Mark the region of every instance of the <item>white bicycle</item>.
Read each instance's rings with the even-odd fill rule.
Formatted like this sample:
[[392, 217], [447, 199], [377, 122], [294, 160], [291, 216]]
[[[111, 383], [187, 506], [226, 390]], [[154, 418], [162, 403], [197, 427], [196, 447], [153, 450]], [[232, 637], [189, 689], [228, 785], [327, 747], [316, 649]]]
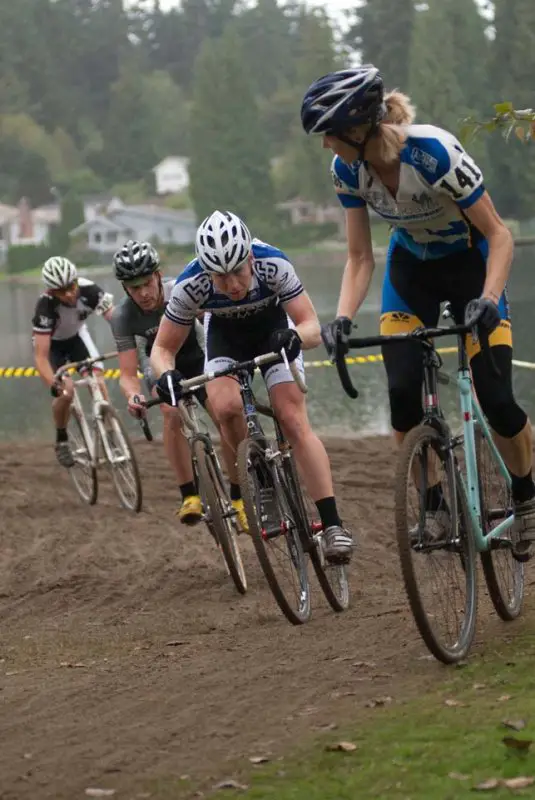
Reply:
[[[75, 464], [68, 471], [82, 500], [91, 505], [96, 503], [98, 495], [98, 468], [104, 464], [110, 468], [115, 487], [121, 503], [126, 509], [138, 513], [142, 506], [142, 490], [139, 470], [134, 451], [125, 428], [111, 402], [105, 398], [95, 372], [95, 363], [117, 357], [117, 351], [81, 361], [68, 363], [59, 368], [55, 374], [55, 379], [60, 380], [71, 370], [75, 370], [82, 376], [73, 380], [74, 392], [68, 426], [71, 448]], [[92, 404], [91, 411], [86, 417], [78, 391], [83, 385], [88, 388]]]

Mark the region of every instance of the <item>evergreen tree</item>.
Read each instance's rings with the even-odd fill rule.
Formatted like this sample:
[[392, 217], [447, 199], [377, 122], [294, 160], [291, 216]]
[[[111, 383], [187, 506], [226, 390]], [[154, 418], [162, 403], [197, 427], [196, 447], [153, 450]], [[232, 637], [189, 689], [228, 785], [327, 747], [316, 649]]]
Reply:
[[216, 208], [232, 210], [247, 221], [269, 218], [272, 214], [273, 198], [270, 176], [268, 151], [250, 79], [243, 67], [244, 58], [240, 40], [234, 29], [229, 28], [220, 39], [205, 41], [196, 63], [192, 108], [190, 164], [191, 195], [197, 215], [201, 219]]
[[[495, 0], [495, 22], [496, 36], [493, 48], [493, 58], [491, 74], [493, 89], [498, 99], [512, 102], [516, 108], [533, 107], [533, 43], [535, 39], [535, 5], [529, 0]], [[492, 137], [488, 143], [494, 168], [490, 188], [498, 209], [503, 214], [519, 219], [532, 218], [535, 214], [535, 148], [525, 146], [512, 135], [506, 147], [501, 137]]]
[[[351, 50], [359, 51], [362, 63], [372, 63], [379, 68], [384, 78], [387, 88], [407, 89], [409, 74], [409, 60], [415, 12], [415, 0], [365, 0], [354, 12], [352, 22], [344, 40]], [[437, 35], [435, 30], [432, 41], [436, 41]]]

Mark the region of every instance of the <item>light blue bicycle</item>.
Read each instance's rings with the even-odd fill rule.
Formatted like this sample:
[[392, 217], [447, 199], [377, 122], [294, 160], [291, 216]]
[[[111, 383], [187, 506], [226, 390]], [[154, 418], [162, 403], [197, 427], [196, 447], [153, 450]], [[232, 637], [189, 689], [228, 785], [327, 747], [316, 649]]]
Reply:
[[[443, 663], [455, 663], [466, 657], [474, 638], [477, 612], [477, 552], [480, 556], [490, 597], [499, 616], [506, 621], [515, 619], [521, 611], [524, 592], [524, 568], [519, 557], [515, 557], [510, 475], [494, 443], [489, 427], [474, 393], [464, 339], [471, 329], [464, 324], [444, 328], [420, 328], [410, 333], [349, 339], [349, 348], [362, 348], [410, 340], [421, 343], [424, 369], [423, 392], [424, 417], [422, 422], [408, 433], [400, 449], [396, 477], [395, 516], [397, 539], [404, 581], [412, 612], [422, 638], [433, 655]], [[458, 337], [458, 361], [457, 382], [463, 428], [461, 435], [453, 434], [441, 410], [437, 385], [451, 379], [439, 371], [443, 362], [433, 346], [433, 339], [453, 334]], [[358, 395], [351, 381], [344, 356], [339, 353], [335, 360], [343, 387], [352, 398]], [[492, 361], [487, 342], [484, 355]], [[443, 316], [451, 316], [447, 306]]]

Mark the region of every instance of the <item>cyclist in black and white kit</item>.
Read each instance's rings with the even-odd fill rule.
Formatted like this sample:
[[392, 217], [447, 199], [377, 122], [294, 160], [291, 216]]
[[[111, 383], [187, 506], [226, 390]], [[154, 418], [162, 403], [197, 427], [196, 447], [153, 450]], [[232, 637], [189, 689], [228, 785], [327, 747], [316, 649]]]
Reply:
[[[138, 343], [142, 346], [146, 358], [141, 360], [141, 368], [150, 392], [156, 383], [152, 376], [148, 359], [163, 315], [175, 282], [175, 278], [162, 278], [159, 255], [149, 242], [139, 242], [130, 240], [115, 254], [113, 260], [115, 276], [122, 284], [127, 295], [116, 306], [112, 315], [111, 324], [119, 354], [120, 386], [127, 400], [129, 413], [136, 417], [145, 413], [144, 404], [145, 400], [138, 375], [140, 363]], [[183, 432], [180, 415], [175, 408], [165, 404], [161, 406], [163, 414], [163, 442], [168, 459], [177, 477], [182, 500], [181, 505], [177, 513], [180, 521], [188, 525], [195, 525], [201, 520], [203, 512], [201, 500], [194, 482], [189, 446]], [[183, 347], [175, 360], [175, 366], [183, 377], [190, 378], [202, 373], [204, 369], [204, 351], [201, 344], [204, 336], [201, 323], [197, 322], [191, 327]], [[207, 407], [207, 396], [204, 388], [200, 388], [196, 393], [197, 398], [203, 406]], [[231, 452], [222, 441], [224, 456], [233, 461]], [[246, 519], [243, 510], [238, 515], [239, 522], [245, 527]]]
[[[252, 238], [246, 225], [233, 213], [216, 211], [199, 226], [196, 238], [196, 257], [178, 278], [160, 326], [151, 354], [151, 365], [158, 379], [157, 390], [161, 396], [174, 403], [180, 399], [180, 382], [174, 367], [175, 354], [180, 351], [199, 312], [205, 311], [206, 353], [206, 369], [219, 368], [233, 361], [249, 359], [267, 352], [285, 350], [289, 361], [296, 361], [299, 371], [304, 371], [301, 350], [317, 346], [320, 341], [320, 327], [315, 310], [292, 265], [280, 250]], [[329, 459], [322, 443], [312, 430], [308, 421], [304, 397], [283, 362], [263, 368], [263, 375], [275, 413], [291, 444], [308, 490], [315, 501], [325, 531], [326, 557], [331, 561], [345, 562], [351, 558], [352, 538], [342, 525], [334, 497]], [[238, 384], [232, 377], [220, 377], [207, 384], [208, 396], [224, 434], [235, 450], [247, 434]]]
[[[55, 450], [58, 461], [62, 466], [73, 467], [74, 461], [68, 439], [67, 426], [73, 395], [73, 382], [66, 376], [59, 385], [53, 377], [60, 366], [71, 361], [79, 361], [99, 354], [85, 323], [86, 318], [94, 313], [110, 320], [113, 308], [113, 296], [88, 279], [78, 277], [75, 265], [64, 257], [52, 257], [43, 265], [42, 274], [45, 290], [38, 299], [33, 318], [33, 340], [35, 365], [44, 383], [49, 387], [54, 398], [52, 408], [56, 429], [56, 441]], [[107, 397], [105, 384], [102, 380], [102, 389]], [[97, 365], [102, 371], [102, 364]]]

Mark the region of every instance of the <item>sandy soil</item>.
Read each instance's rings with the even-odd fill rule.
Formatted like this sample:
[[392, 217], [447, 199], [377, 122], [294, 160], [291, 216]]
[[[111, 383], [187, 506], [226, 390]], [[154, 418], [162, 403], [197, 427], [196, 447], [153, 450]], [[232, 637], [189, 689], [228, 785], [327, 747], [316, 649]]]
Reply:
[[[314, 582], [314, 613], [309, 623], [296, 629], [283, 618], [266, 585], [250, 542], [241, 537], [250, 586], [244, 598], [237, 594], [204, 527], [186, 529], [175, 523], [176, 491], [159, 443], [135, 442], [143, 477], [145, 510], [137, 516], [119, 508], [109, 477], [103, 472], [100, 502], [90, 508], [80, 503], [66, 472], [57, 466], [49, 444], [0, 447], [1, 500], [0, 597], [0, 742], [0, 799], [82, 798], [87, 787], [115, 788], [117, 798], [163, 797], [163, 787], [174, 787], [167, 797], [201, 796], [222, 778], [237, 777], [250, 766], [248, 757], [268, 753], [277, 758], [325, 726], [371, 713], [366, 703], [381, 696], [402, 700], [445, 678], [446, 669], [429, 658], [413, 624], [402, 588], [392, 528], [394, 461], [389, 440], [376, 438], [356, 441], [328, 440], [342, 514], [358, 536], [359, 547], [351, 567], [352, 606], [345, 614], [334, 615]], [[476, 650], [490, 646], [505, 630], [482, 605]]]

